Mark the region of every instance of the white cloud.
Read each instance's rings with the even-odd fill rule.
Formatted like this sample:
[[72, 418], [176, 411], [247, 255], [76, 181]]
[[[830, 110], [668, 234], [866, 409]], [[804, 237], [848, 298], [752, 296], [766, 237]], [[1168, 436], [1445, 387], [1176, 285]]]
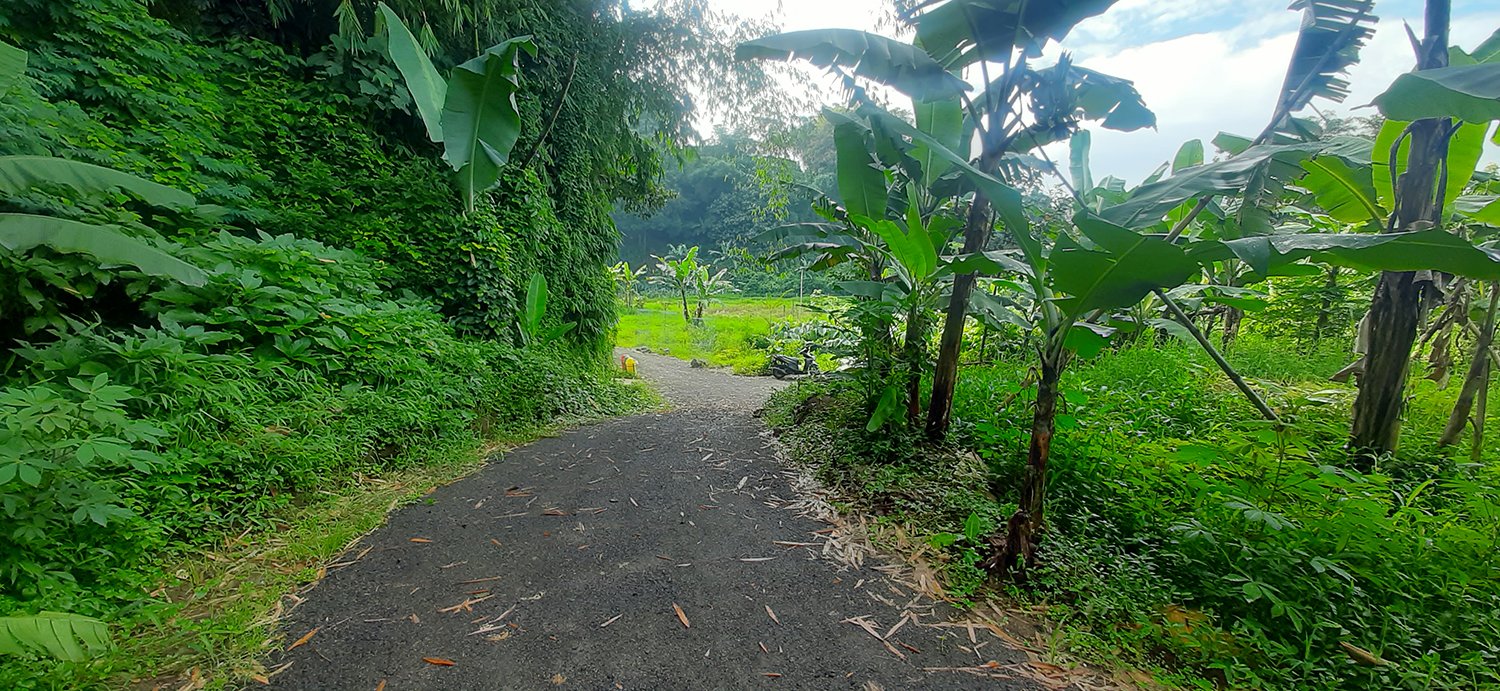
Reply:
[[[1092, 149], [1095, 178], [1113, 173], [1135, 183], [1171, 157], [1182, 142], [1194, 138], [1209, 140], [1220, 130], [1254, 137], [1267, 124], [1295, 39], [1296, 13], [1282, 12], [1293, 20], [1285, 30], [1258, 40], [1249, 39], [1275, 24], [1267, 17], [1229, 29], [1180, 37], [1081, 60], [1085, 66], [1135, 81], [1148, 106], [1158, 115], [1158, 130], [1129, 133], [1096, 130]], [[1361, 54], [1361, 62], [1350, 71], [1351, 96], [1341, 105], [1318, 101], [1313, 104], [1326, 113], [1376, 114], [1373, 109], [1357, 107], [1368, 103], [1398, 75], [1411, 69], [1414, 59], [1399, 16], [1381, 18], [1375, 34]], [[1452, 43], [1473, 48], [1500, 25], [1500, 12], [1468, 12], [1453, 18]], [[1500, 152], [1490, 145], [1485, 162], [1500, 160]], [[1420, 16], [1412, 22], [1420, 29]], [[1055, 159], [1061, 150], [1051, 151]]]

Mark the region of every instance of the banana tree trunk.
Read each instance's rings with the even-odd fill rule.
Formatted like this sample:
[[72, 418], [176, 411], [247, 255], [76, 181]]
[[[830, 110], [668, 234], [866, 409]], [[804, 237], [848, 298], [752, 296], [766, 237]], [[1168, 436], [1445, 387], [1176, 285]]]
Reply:
[[1060, 345], [1046, 349], [1041, 355], [1036, 398], [1027, 461], [1018, 498], [1018, 509], [1008, 521], [1005, 544], [994, 562], [1001, 574], [1017, 582], [1024, 580], [1026, 568], [1033, 563], [1036, 548], [1045, 519], [1044, 515], [1047, 469], [1055, 426], [1060, 377], [1066, 365], [1066, 351]]
[[[956, 383], [968, 302], [977, 281], [975, 273], [956, 275], [952, 289], [952, 295], [945, 317], [934, 374], [926, 428], [928, 438], [937, 442], [945, 437], [951, 422], [952, 401]], [[982, 251], [990, 231], [989, 200], [981, 193], [977, 192], [968, 214], [962, 251], [967, 254]]]
[[[1470, 418], [1470, 413], [1474, 410], [1476, 397], [1480, 395], [1481, 389], [1487, 382], [1487, 374], [1489, 361], [1488, 350], [1494, 338], [1497, 301], [1500, 301], [1500, 286], [1492, 286], [1490, 302], [1485, 320], [1479, 335], [1474, 354], [1457, 400], [1438, 443], [1439, 447], [1451, 445], [1457, 442]], [[1483, 424], [1476, 417], [1475, 424], [1477, 429]]]
[[903, 344], [903, 359], [907, 370], [906, 374], [907, 420], [914, 428], [921, 420], [920, 398], [921, 376], [926, 336], [926, 317], [921, 312], [920, 308], [914, 308], [908, 317]]
[[1487, 403], [1489, 391], [1490, 375], [1494, 368], [1494, 364], [1486, 360], [1474, 413], [1471, 450], [1470, 452], [1471, 462], [1477, 464], [1482, 461], [1487, 413]]
[[684, 318], [685, 324], [690, 325], [692, 322], [690, 314], [686, 290], [684, 289], [679, 291], [681, 300], [682, 312]]
[[[1422, 314], [1422, 287], [1413, 272], [1382, 272], [1368, 316], [1371, 336], [1365, 370], [1353, 408], [1349, 448], [1354, 452], [1355, 466], [1364, 471], [1372, 469], [1376, 459], [1397, 449], [1410, 358]], [[1446, 119], [1425, 119], [1410, 124], [1410, 144], [1406, 170], [1396, 184], [1397, 214], [1388, 231], [1399, 232], [1440, 225], [1438, 175], [1447, 150]], [[1425, 16], [1425, 31], [1417, 67], [1420, 71], [1448, 65], [1448, 41], [1451, 0], [1427, 0]]]
[[1222, 329], [1222, 342], [1226, 348], [1234, 341], [1238, 334], [1243, 317], [1243, 310], [1232, 306], [1226, 306], [1224, 323]]

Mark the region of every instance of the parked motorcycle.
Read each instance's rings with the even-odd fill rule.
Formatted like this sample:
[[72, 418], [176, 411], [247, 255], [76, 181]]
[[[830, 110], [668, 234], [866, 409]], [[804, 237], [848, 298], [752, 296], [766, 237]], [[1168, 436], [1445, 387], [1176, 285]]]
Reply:
[[771, 355], [768, 367], [770, 374], [777, 379], [784, 379], [789, 376], [808, 375], [818, 373], [819, 369], [810, 346], [803, 348], [800, 352], [803, 358], [800, 362], [795, 358], [786, 355], [778, 354]]

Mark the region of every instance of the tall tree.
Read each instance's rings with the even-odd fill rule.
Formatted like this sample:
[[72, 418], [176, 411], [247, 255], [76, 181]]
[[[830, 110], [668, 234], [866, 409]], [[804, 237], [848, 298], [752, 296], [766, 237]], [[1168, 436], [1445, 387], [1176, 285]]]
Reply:
[[[1382, 272], [1364, 325], [1369, 335], [1365, 370], [1353, 408], [1350, 442], [1362, 468], [1372, 468], [1375, 459], [1397, 448], [1411, 353], [1423, 314], [1423, 295], [1428, 286], [1415, 271]], [[1439, 178], [1455, 123], [1451, 118], [1427, 118], [1413, 121], [1402, 135], [1409, 140], [1405, 170], [1395, 181], [1396, 206], [1384, 232], [1404, 232], [1439, 227], [1442, 217]], [[1418, 49], [1417, 70], [1430, 70], [1447, 66], [1451, 0], [1427, 0], [1424, 33]], [[1393, 173], [1400, 146], [1390, 153]]]

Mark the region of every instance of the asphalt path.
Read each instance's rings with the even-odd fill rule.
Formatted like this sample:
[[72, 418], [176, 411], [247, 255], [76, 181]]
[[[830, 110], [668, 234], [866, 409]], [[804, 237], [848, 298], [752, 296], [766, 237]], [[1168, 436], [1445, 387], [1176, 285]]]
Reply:
[[777, 458], [774, 441], [754, 413], [781, 382], [694, 368], [671, 358], [633, 352], [642, 375], [671, 401], [670, 409], [583, 426], [498, 455], [479, 471], [391, 514], [387, 524], [337, 557], [282, 621], [287, 648], [267, 662], [273, 688], [298, 690], [513, 689], [1036, 689], [1037, 684], [1002, 672], [1027, 658], [989, 635], [946, 623], [952, 609], [926, 597], [881, 562], [853, 547]]

